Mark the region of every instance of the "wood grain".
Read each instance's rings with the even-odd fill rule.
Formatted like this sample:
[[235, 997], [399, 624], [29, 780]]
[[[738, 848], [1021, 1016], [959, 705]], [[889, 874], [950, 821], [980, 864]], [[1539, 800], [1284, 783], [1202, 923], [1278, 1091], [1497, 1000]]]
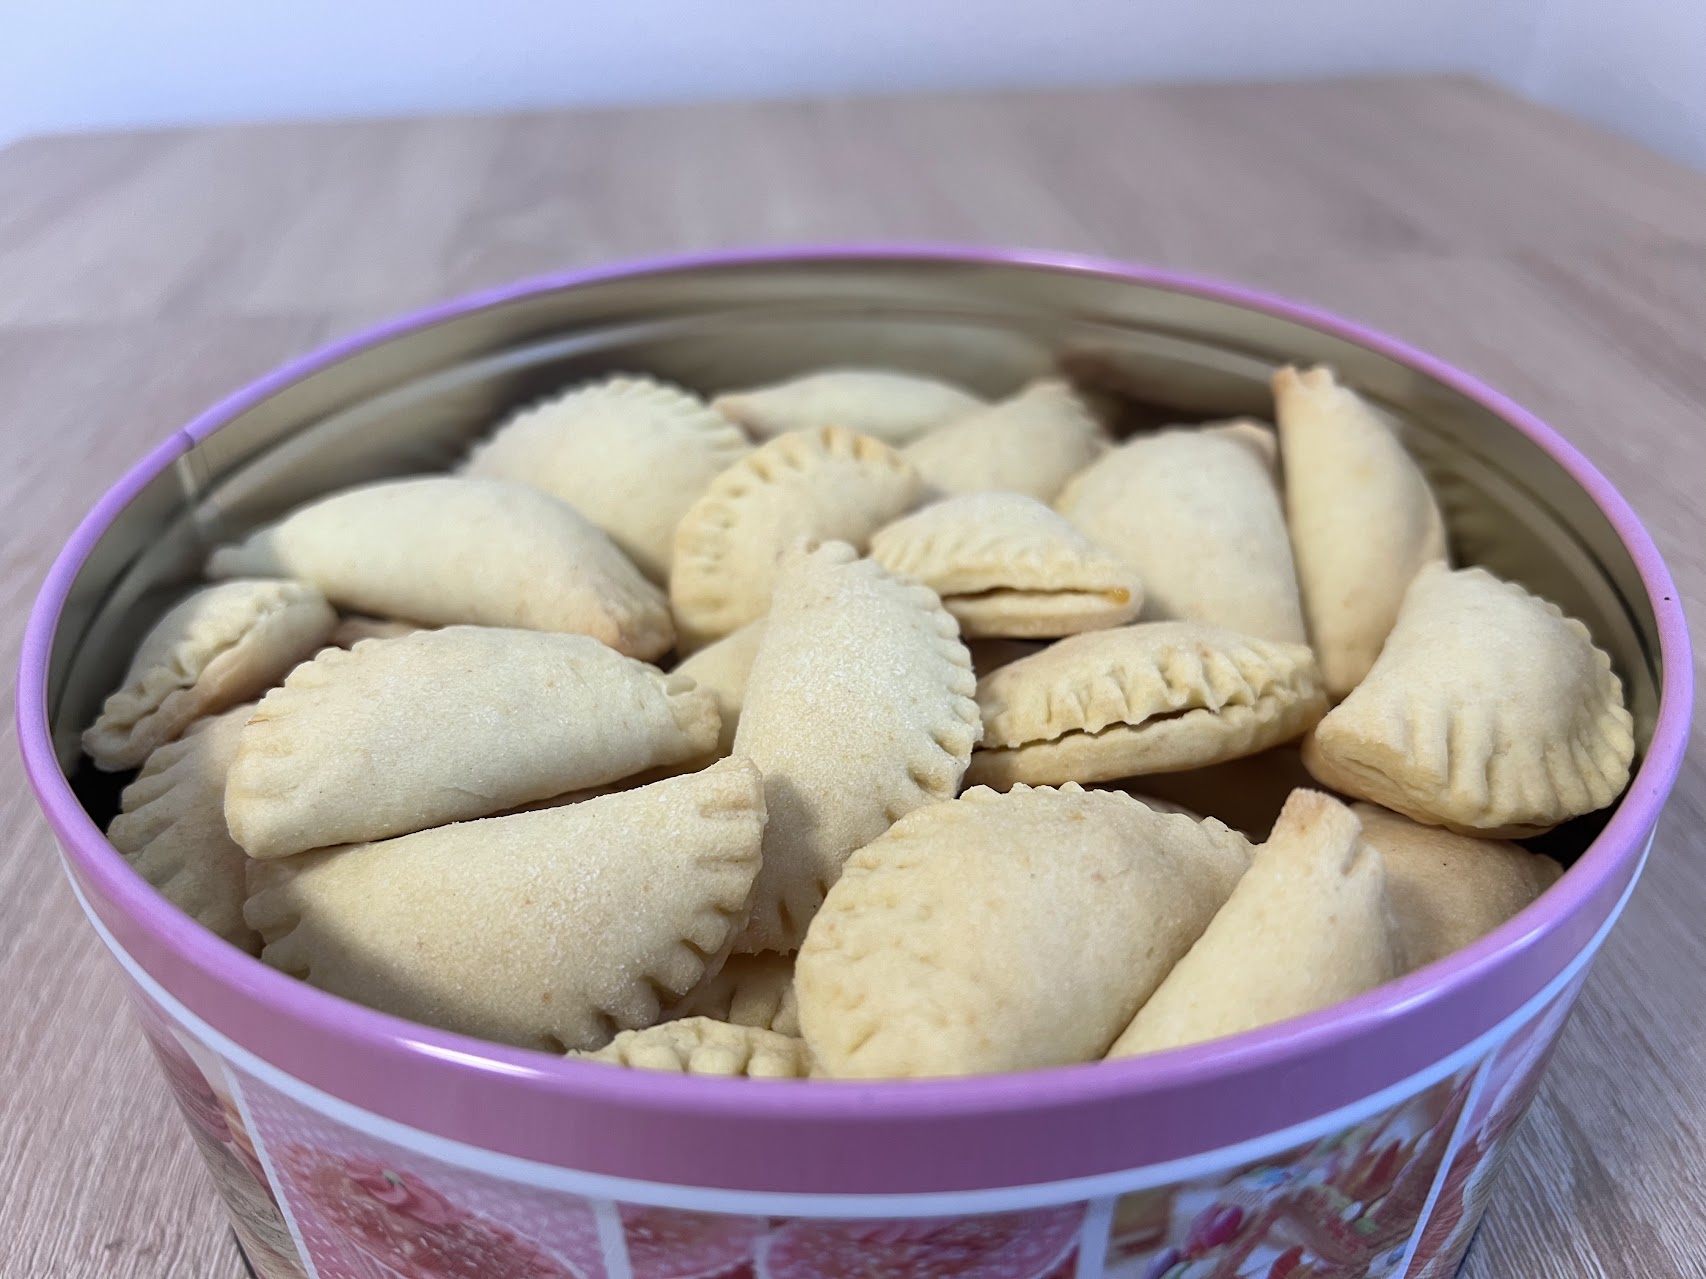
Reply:
[[[1644, 516], [1677, 575], [1697, 633], [1706, 633], [1706, 558], [1698, 484], [1706, 471], [1706, 178], [1469, 80], [1402, 79], [811, 102], [163, 132], [28, 140], [0, 153], [0, 418], [11, 462], [0, 483], [11, 526], [0, 557], [0, 655], [11, 669], [24, 613], [53, 552], [100, 491], [148, 446], [218, 396], [286, 356], [386, 312], [530, 273], [630, 255], [728, 245], [878, 238], [1020, 244], [1129, 257], [1229, 276], [1310, 299], [1381, 326], [1485, 377], [1549, 419], [1605, 469]], [[1706, 1028], [1697, 993], [1706, 985], [1706, 756], [1697, 737], [1647, 876], [1597, 966], [1464, 1272], [1473, 1278], [1706, 1275]], [[128, 1018], [108, 962], [76, 913], [21, 777], [0, 799], [10, 842], [0, 860], [0, 1151], [0, 1227], [6, 1272], [69, 1279], [233, 1279], [242, 1272], [206, 1176]]]

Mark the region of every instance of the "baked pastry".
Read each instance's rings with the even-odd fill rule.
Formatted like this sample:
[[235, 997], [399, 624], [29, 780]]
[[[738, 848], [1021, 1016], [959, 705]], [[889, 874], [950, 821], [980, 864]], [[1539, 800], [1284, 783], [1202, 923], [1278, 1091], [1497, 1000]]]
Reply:
[[684, 676], [664, 674], [585, 636], [497, 628], [449, 627], [396, 639], [364, 641], [351, 650], [325, 649], [262, 700], [243, 730], [227, 784], [225, 811], [232, 836], [255, 858], [277, 858], [319, 847], [378, 839], [481, 816], [711, 754], [721, 725], [713, 699]]
[[587, 634], [629, 655], [650, 660], [669, 650], [675, 638], [665, 599], [603, 532], [567, 504], [531, 487], [492, 479], [436, 476], [374, 483], [344, 490], [308, 503], [237, 544], [216, 549], [206, 565], [210, 576], [290, 576], [309, 582], [341, 609], [438, 625], [470, 624]]
[[1131, 439], [1075, 475], [1055, 502], [1056, 508], [1087, 536], [1125, 560], [1141, 576], [1146, 592], [1144, 618], [1198, 621], [1285, 644], [1306, 641], [1289, 538], [1271, 463], [1272, 435], [1266, 428], [1246, 421], [1201, 428], [1163, 430]]
[[254, 706], [246, 703], [192, 724], [181, 737], [156, 749], [121, 796], [120, 810], [107, 828], [107, 839], [142, 877], [174, 905], [221, 938], [252, 954], [260, 952], [260, 937], [243, 920], [248, 858], [227, 832], [223, 808], [226, 776], [237, 749], [238, 734]]
[[1099, 781], [1202, 767], [1262, 751], [1303, 734], [1326, 709], [1312, 652], [1304, 645], [1269, 642], [1199, 623], [1161, 621], [1089, 633], [1062, 640], [1039, 653], [1005, 665], [978, 682], [977, 697], [983, 720], [982, 746], [972, 758], [967, 781], [1001, 788], [1013, 783], [1050, 784]]
[[832, 425], [900, 446], [939, 425], [985, 406], [982, 400], [959, 387], [934, 378], [888, 370], [845, 367], [825, 369], [764, 386], [723, 393], [712, 400], [712, 407], [760, 440], [798, 431], [813, 431]]
[[428, 1025], [505, 1043], [557, 1052], [603, 1047], [618, 1031], [653, 1025], [680, 998], [714, 973], [742, 919], [759, 858], [765, 816], [761, 778], [750, 761], [732, 758], [691, 774], [573, 805], [452, 825], [395, 838], [253, 865], [245, 917], [266, 941], [262, 960], [333, 994]]
[[979, 733], [974, 676], [954, 622], [927, 588], [895, 578], [842, 542], [788, 555], [780, 569], [773, 603], [751, 671], [733, 750], [762, 770], [769, 811], [762, 870], [754, 890], [750, 923], [735, 947], [741, 951], [794, 950], [846, 857], [913, 809], [954, 796]]
[[1286, 366], [1273, 376], [1277, 426], [1284, 464], [1287, 521], [1306, 621], [1330, 698], [1341, 699], [1367, 674], [1396, 618], [1407, 586], [1424, 563], [1447, 559], [1445, 532], [1439, 507], [1421, 471], [1403, 447], [1393, 426], [1359, 396], [1338, 383], [1324, 366], [1302, 371]]
[[120, 688], [107, 698], [99, 718], [83, 733], [82, 746], [99, 769], [114, 771], [137, 767], [162, 745], [176, 738], [193, 722], [259, 696], [320, 647], [331, 633], [337, 617], [318, 590], [297, 581], [237, 580], [197, 589], [167, 612], [141, 640]]
[[1138, 616], [1143, 590], [1136, 573], [1116, 557], [1093, 544], [1047, 505], [1020, 493], [971, 493], [934, 503], [880, 530], [871, 540], [870, 557], [899, 575], [914, 579], [936, 591], [967, 637], [1051, 638], [1125, 624]]
[[757, 1027], [792, 1036], [800, 1035], [796, 998], [793, 984], [794, 960], [790, 955], [768, 952], [758, 954], [732, 955], [717, 974], [682, 1002], [677, 1012], [683, 1016], [700, 1015], [736, 1025]]
[[1504, 841], [1479, 839], [1424, 825], [1374, 805], [1358, 803], [1351, 808], [1362, 823], [1364, 839], [1382, 853], [1404, 972], [1423, 967], [1462, 949], [1510, 919], [1559, 879], [1563, 868], [1551, 858]]
[[741, 430], [693, 393], [649, 377], [615, 375], [573, 389], [513, 414], [470, 454], [462, 470], [467, 474], [531, 485], [566, 501], [605, 532], [653, 582], [668, 582], [675, 532], [682, 516], [717, 475], [751, 451]]
[[694, 649], [761, 617], [767, 611], [780, 555], [801, 538], [847, 541], [862, 550], [872, 533], [914, 507], [924, 491], [915, 470], [892, 448], [878, 440], [833, 426], [779, 436], [718, 476], [682, 518], [676, 534], [676, 551], [670, 581], [670, 599], [685, 645]]
[[1452, 571], [1438, 561], [1422, 567], [1409, 587], [1396, 623], [1370, 673], [1304, 743], [1304, 763], [1322, 783], [1342, 793], [1375, 802], [1421, 822], [1488, 838], [1526, 837], [1610, 804], [1627, 785], [1634, 753], [1632, 720], [1608, 655], [1595, 646], [1586, 627], [1551, 604], [1479, 567]]
[[1358, 820], [1343, 804], [1316, 791], [1299, 790], [1290, 797], [1268, 841], [1256, 849], [1249, 869], [1214, 918], [1125, 1029], [1107, 1055], [1112, 1058], [1157, 1051], [1226, 1036], [1309, 1013], [1353, 997], [1395, 978], [1402, 971], [1381, 854], [1362, 837]]
[[[1127, 351], [1101, 391], [1047, 377], [994, 404], [931, 377], [843, 365], [705, 400], [647, 375], [604, 376], [517, 411], [472, 449], [457, 474], [367, 483], [314, 500], [208, 557], [209, 586], [160, 620], [84, 741], [98, 768], [143, 767], [110, 825], [110, 841], [164, 896], [233, 944], [342, 998], [456, 1032], [612, 1064], [716, 1076], [883, 1078], [1029, 1070], [1205, 1040], [1318, 1009], [1466, 946], [1521, 910], [1561, 874], [1556, 863], [1506, 842], [1613, 802], [1633, 769], [1634, 727], [1610, 661], [1576, 620], [1486, 570], [1449, 570], [1444, 513], [1457, 551], [1545, 591], [1572, 570], [1531, 531], [1499, 525], [1471, 469], [1441, 468], [1437, 494], [1407, 451], [1405, 430], [1319, 368], [1273, 374], [1274, 429], [1253, 418], [1177, 427], [1180, 411], [1269, 414], [1266, 386]], [[1009, 385], [1053, 359], [1034, 333], [973, 351], [921, 329], [897, 339]], [[1115, 1214], [1165, 1235], [1168, 1207], [1140, 1189]], [[732, 331], [689, 363], [731, 369], [746, 338]], [[1313, 789], [1317, 782], [1389, 807], [1347, 806]], [[1571, 825], [1550, 843], [1578, 848], [1588, 828]]]
[[904, 455], [916, 467], [928, 486], [941, 495], [1001, 491], [1022, 493], [1049, 503], [1072, 475], [1095, 459], [1107, 445], [1107, 438], [1097, 419], [1067, 383], [1047, 378], [1032, 383], [1012, 397], [967, 414], [931, 431], [905, 448]]
[[761, 618], [704, 647], [678, 665], [673, 673], [690, 678], [714, 699], [721, 719], [721, 727], [716, 749], [719, 756], [729, 755], [743, 705], [750, 671], [762, 634], [763, 622]]
[[806, 1078], [811, 1071], [805, 1043], [800, 1038], [749, 1025], [735, 1025], [700, 1015], [618, 1034], [608, 1045], [596, 1051], [573, 1053], [569, 1056], [619, 1066], [695, 1075], [782, 1079]]
[[1040, 1068], [1094, 1059], [1102, 1054], [1227, 898], [1250, 862], [1249, 844], [1221, 824], [1154, 812], [1127, 795], [1069, 785], [1060, 789], [1018, 787], [1004, 795], [983, 788], [912, 813], [854, 855], [814, 921], [796, 963], [796, 985], [802, 1031], [821, 1074], [864, 1078], [957, 1075]]

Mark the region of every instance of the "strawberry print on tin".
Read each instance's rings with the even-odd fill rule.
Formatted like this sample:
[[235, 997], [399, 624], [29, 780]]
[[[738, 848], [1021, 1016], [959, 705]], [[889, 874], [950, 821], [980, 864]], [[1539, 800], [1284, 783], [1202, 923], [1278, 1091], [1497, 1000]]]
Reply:
[[240, 1080], [274, 1174], [319, 1279], [621, 1279], [607, 1272], [594, 1203], [572, 1194], [525, 1185], [462, 1168], [339, 1125], [245, 1075]]

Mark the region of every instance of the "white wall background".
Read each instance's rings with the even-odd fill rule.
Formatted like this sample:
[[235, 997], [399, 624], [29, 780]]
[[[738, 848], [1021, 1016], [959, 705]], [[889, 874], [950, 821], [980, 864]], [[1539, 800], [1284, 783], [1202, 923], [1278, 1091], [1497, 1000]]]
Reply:
[[1701, 169], [1706, 169], [1706, 0], [1533, 0], [1540, 18], [1526, 69], [1512, 86], [1536, 99], [1583, 116]]
[[554, 105], [1156, 80], [1266, 78], [1390, 71], [1471, 71], [1583, 114], [1706, 168], [1706, 4], [1701, 0], [293, 0], [0, 0], [0, 141], [30, 133], [217, 121], [483, 111]]

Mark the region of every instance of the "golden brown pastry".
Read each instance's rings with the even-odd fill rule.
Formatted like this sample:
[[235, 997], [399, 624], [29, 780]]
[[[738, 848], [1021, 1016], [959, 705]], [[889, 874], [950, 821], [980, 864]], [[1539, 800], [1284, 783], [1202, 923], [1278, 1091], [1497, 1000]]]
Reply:
[[1395, 978], [1402, 971], [1382, 857], [1362, 836], [1358, 820], [1343, 804], [1316, 791], [1299, 790], [1289, 799], [1268, 842], [1257, 848], [1249, 869], [1196, 942], [1161, 983], [1108, 1053], [1110, 1058], [1157, 1051], [1226, 1036], [1298, 1016], [1344, 1001]]
[[685, 514], [677, 530], [675, 558], [670, 579], [670, 599], [684, 643], [692, 649], [735, 630], [767, 612], [780, 555], [801, 538], [847, 541], [862, 549], [873, 532], [916, 506], [923, 490], [916, 471], [886, 443], [836, 427], [828, 428], [779, 436], [720, 475]]
[[1420, 824], [1371, 804], [1359, 803], [1351, 807], [1361, 822], [1365, 840], [1382, 853], [1397, 932], [1398, 949], [1405, 972], [1420, 968], [1465, 947], [1510, 919], [1560, 878], [1563, 868], [1551, 858], [1503, 841], [1479, 839]]
[[777, 578], [774, 600], [752, 668], [733, 751], [752, 760], [764, 774], [769, 819], [750, 923], [735, 948], [742, 951], [794, 950], [846, 857], [912, 809], [954, 796], [980, 729], [969, 659], [954, 622], [927, 588], [898, 580], [842, 542], [787, 556]]
[[765, 386], [724, 393], [712, 400], [712, 407], [759, 439], [834, 426], [867, 435], [893, 445], [902, 445], [942, 423], [984, 407], [983, 400], [956, 386], [933, 378], [881, 369], [830, 368]]
[[1050, 638], [1125, 624], [1138, 616], [1143, 590], [1135, 572], [1112, 554], [1097, 547], [1046, 505], [1022, 494], [988, 492], [963, 495], [934, 503], [880, 530], [871, 540], [871, 557], [897, 574], [916, 580], [936, 591], [966, 637]]
[[1097, 457], [1107, 444], [1106, 434], [1088, 408], [1066, 383], [1052, 379], [1035, 381], [1014, 396], [961, 417], [926, 434], [905, 448], [904, 456], [917, 468], [928, 486], [942, 495], [1000, 491], [1023, 493], [1046, 503], [1052, 500], [1069, 478]]
[[260, 938], [243, 920], [247, 858], [227, 832], [223, 809], [226, 775], [236, 754], [238, 735], [254, 704], [245, 704], [192, 724], [180, 738], [156, 749], [121, 796], [120, 811], [108, 827], [107, 839], [162, 896], [221, 938], [252, 954], [260, 953]]
[[1305, 616], [1330, 698], [1341, 699], [1367, 674], [1395, 620], [1406, 589], [1423, 563], [1447, 558], [1445, 532], [1438, 504], [1419, 468], [1401, 444], [1394, 427], [1356, 393], [1337, 384], [1330, 369], [1320, 367], [1301, 372], [1287, 366], [1273, 376], [1277, 426], [1284, 462], [1287, 519]]
[[796, 998], [793, 984], [794, 962], [793, 956], [768, 952], [759, 954], [732, 955], [717, 974], [683, 1001], [678, 1011], [683, 1016], [699, 1015], [741, 1026], [751, 1026], [797, 1037], [800, 1033]]
[[1304, 745], [1304, 763], [1319, 780], [1340, 792], [1377, 803], [1424, 823], [1490, 838], [1528, 836], [1612, 803], [1628, 783], [1634, 751], [1632, 720], [1607, 654], [1595, 646], [1585, 626], [1522, 588], [1478, 568], [1453, 571], [1435, 561], [1418, 572], [1381, 654], [1363, 682], [1323, 720]]
[[99, 718], [82, 736], [83, 747], [100, 770], [115, 771], [138, 766], [160, 746], [177, 738], [192, 722], [262, 694], [328, 639], [337, 618], [319, 591], [298, 581], [238, 580], [198, 589], [168, 611], [141, 640], [120, 688], [107, 698]]
[[575, 388], [513, 415], [471, 453], [463, 469], [466, 474], [532, 485], [565, 501], [606, 532], [648, 577], [660, 583], [668, 580], [675, 530], [685, 512], [717, 475], [751, 451], [743, 432], [697, 396], [681, 388], [644, 376], [616, 375]]
[[607, 1046], [592, 1052], [569, 1053], [571, 1057], [619, 1066], [707, 1076], [789, 1079], [807, 1078], [811, 1068], [805, 1043], [797, 1037], [749, 1025], [732, 1024], [697, 1015], [619, 1034]]
[[1221, 824], [1154, 812], [1125, 794], [1067, 786], [1057, 790], [1019, 787], [1004, 795], [977, 787], [959, 799], [913, 812], [854, 855], [814, 920], [797, 960], [796, 986], [802, 1030], [821, 1074], [863, 1078], [959, 1075], [1038, 1068], [1096, 1059], [1109, 1045], [1227, 898], [1250, 859], [1248, 842]]
[[232, 835], [253, 857], [275, 858], [330, 845], [378, 839], [481, 816], [711, 753], [721, 723], [713, 699], [685, 677], [665, 674], [584, 636], [497, 628], [450, 627], [395, 639], [365, 641], [352, 650], [326, 649], [263, 699], [244, 729], [227, 784], [225, 812]]
[[567, 504], [531, 487], [488, 479], [438, 476], [374, 483], [340, 491], [307, 504], [238, 543], [215, 550], [207, 563], [209, 576], [292, 576], [311, 583], [342, 609], [436, 625], [470, 624], [587, 634], [631, 656], [652, 659], [669, 650], [674, 636], [666, 600], [603, 532]]
[[982, 746], [973, 757], [967, 777], [972, 784], [1091, 782], [1201, 767], [1261, 751], [1301, 735], [1326, 709], [1313, 656], [1306, 646], [1260, 640], [1199, 623], [1147, 623], [1072, 637], [1003, 667], [978, 682], [977, 696], [984, 724]]
[[1166, 430], [1136, 437], [1105, 455], [1071, 480], [1055, 503], [1058, 510], [1091, 539], [1127, 561], [1141, 576], [1146, 592], [1144, 618], [1199, 621], [1263, 639], [1289, 643], [1306, 641], [1288, 534], [1271, 465], [1272, 435], [1255, 423], [1239, 422], [1204, 428]]
[[617, 1031], [653, 1025], [683, 995], [713, 974], [741, 920], [758, 863], [765, 815], [761, 778], [749, 760], [730, 759], [697, 773], [564, 807], [462, 823], [377, 842], [254, 864], [246, 919], [266, 939], [263, 960], [322, 989], [388, 1013], [456, 1032], [554, 1052], [602, 1047]]
[[749, 674], [762, 634], [763, 622], [761, 618], [706, 646], [679, 664], [673, 673], [690, 678], [714, 698], [721, 720], [721, 729], [716, 749], [719, 756], [726, 756], [732, 751], [733, 741], [744, 701]]

